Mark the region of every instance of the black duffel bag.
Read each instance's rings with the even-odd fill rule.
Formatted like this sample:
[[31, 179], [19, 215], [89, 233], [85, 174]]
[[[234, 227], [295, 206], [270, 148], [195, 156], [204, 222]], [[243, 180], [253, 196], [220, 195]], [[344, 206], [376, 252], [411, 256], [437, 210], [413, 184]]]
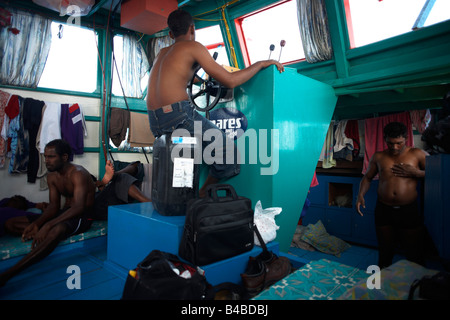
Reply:
[[131, 271], [127, 278], [123, 291], [122, 300], [209, 300], [214, 298], [214, 289], [207, 281], [201, 269], [186, 263], [182, 261], [175, 255], [157, 250], [153, 250], [143, 261], [139, 263], [136, 269]]
[[423, 299], [438, 300], [450, 300], [450, 273], [445, 271], [441, 271], [431, 276], [424, 276], [420, 279], [415, 280], [411, 286], [408, 298], [408, 300], [414, 300], [414, 293], [417, 288], [419, 288], [419, 298]]

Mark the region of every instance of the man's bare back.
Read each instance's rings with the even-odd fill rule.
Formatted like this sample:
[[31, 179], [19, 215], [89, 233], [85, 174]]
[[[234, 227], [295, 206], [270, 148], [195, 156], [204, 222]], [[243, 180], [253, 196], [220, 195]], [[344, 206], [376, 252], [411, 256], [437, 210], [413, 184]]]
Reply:
[[147, 101], [148, 109], [153, 110], [157, 109], [165, 105], [188, 99], [186, 88], [188, 83], [193, 76], [194, 72], [193, 66], [195, 61], [185, 54], [193, 47], [191, 42], [187, 41], [180, 41], [167, 48], [162, 48], [155, 60], [150, 75], [148, 90], [148, 96]]
[[233, 88], [247, 81], [262, 69], [275, 64], [280, 72], [284, 71], [283, 65], [274, 60], [267, 60], [258, 62], [244, 69], [231, 73], [217, 63], [212, 57], [207, 49], [201, 44], [195, 40], [195, 27], [192, 25], [187, 33], [175, 38], [175, 43], [168, 47], [161, 50], [155, 60], [150, 73], [148, 88], [147, 106], [148, 110], [156, 110], [166, 105], [189, 99], [186, 89], [189, 82], [192, 78], [195, 70], [194, 66], [198, 64], [202, 67], [207, 74], [228, 88]]

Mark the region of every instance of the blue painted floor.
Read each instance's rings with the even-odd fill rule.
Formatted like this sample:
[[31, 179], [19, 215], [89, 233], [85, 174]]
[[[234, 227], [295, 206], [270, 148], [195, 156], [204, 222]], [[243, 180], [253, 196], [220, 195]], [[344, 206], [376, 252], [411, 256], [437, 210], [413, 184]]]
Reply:
[[[0, 288], [0, 300], [117, 300], [121, 298], [127, 271], [108, 262], [106, 248], [106, 237], [98, 241], [92, 241], [93, 245], [88, 245], [60, 251], [56, 251], [39, 263], [29, 268], [10, 280], [4, 287]], [[291, 247], [288, 254], [298, 256], [305, 263], [313, 260], [326, 259], [353, 266], [365, 271], [369, 265], [377, 265], [377, 249], [353, 245], [338, 257], [317, 251], [309, 251]], [[69, 289], [67, 285], [68, 278], [74, 274], [67, 272], [68, 266], [75, 265], [79, 267], [81, 272], [80, 281], [81, 289]], [[0, 265], [0, 272], [5, 269], [8, 261], [2, 261]], [[393, 259], [397, 261], [403, 257], [397, 256]]]
[[[106, 244], [101, 245], [89, 246], [83, 248], [77, 248], [69, 251], [57, 252], [53, 253], [42, 261], [25, 270], [20, 274], [10, 280], [4, 287], [0, 288], [0, 300], [116, 300], [120, 299], [125, 282], [125, 275], [105, 267], [104, 263], [106, 259]], [[79, 267], [81, 272], [80, 281], [80, 289], [69, 289], [67, 285], [68, 279], [73, 276], [73, 272], [67, 272], [68, 266], [75, 265]], [[68, 281], [72, 285], [77, 283], [74, 281]]]

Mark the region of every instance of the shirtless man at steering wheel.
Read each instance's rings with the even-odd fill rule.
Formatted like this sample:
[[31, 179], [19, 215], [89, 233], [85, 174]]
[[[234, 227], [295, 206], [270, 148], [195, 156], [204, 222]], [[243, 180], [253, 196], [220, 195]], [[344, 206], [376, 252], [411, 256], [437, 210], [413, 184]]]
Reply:
[[[150, 74], [148, 88], [147, 106], [151, 130], [156, 137], [169, 133], [178, 128], [185, 128], [192, 134], [194, 130], [194, 121], [201, 121], [203, 134], [208, 129], [220, 130], [214, 124], [198, 113], [192, 108], [186, 88], [193, 76], [198, 65], [208, 74], [226, 87], [231, 89], [244, 83], [250, 79], [261, 70], [271, 65], [275, 65], [280, 72], [284, 71], [283, 65], [275, 60], [267, 60], [258, 62], [244, 69], [233, 72], [229, 72], [217, 63], [211, 56], [208, 50], [201, 44], [195, 41], [195, 28], [193, 18], [188, 12], [178, 9], [170, 14], [168, 18], [169, 34], [175, 41], [171, 46], [161, 49], [153, 64]], [[222, 163], [211, 163], [209, 174], [203, 186], [200, 190], [199, 195], [204, 197], [204, 191], [207, 185], [218, 182], [222, 179], [229, 178], [239, 173], [240, 167], [236, 160], [237, 153], [234, 149], [234, 161], [225, 161], [226, 149], [226, 137], [223, 133], [223, 150], [215, 150], [223, 154]], [[203, 150], [209, 143], [202, 140]]]

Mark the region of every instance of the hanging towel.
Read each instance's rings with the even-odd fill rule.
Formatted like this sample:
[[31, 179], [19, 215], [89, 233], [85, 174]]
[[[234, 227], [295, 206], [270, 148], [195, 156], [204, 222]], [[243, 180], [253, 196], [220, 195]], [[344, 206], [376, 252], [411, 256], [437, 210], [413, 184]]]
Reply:
[[329, 126], [323, 148], [323, 158], [322, 167], [324, 168], [328, 168], [335, 167], [336, 165], [336, 160], [333, 159], [333, 155], [334, 133], [334, 122], [332, 121]]
[[345, 148], [348, 148], [349, 150], [353, 150], [353, 140], [349, 138], [345, 135], [345, 129], [347, 124], [347, 120], [342, 120], [338, 122], [335, 133], [334, 134], [335, 137], [334, 152], [338, 152]]
[[40, 136], [38, 137], [37, 144], [39, 145], [39, 149], [40, 153], [44, 153], [44, 150], [47, 143], [55, 139], [61, 139], [60, 114], [61, 116], [61, 104], [52, 102], [45, 102], [46, 107], [41, 120]]
[[128, 110], [119, 108], [111, 108], [111, 113], [110, 117], [108, 134], [113, 143], [117, 147], [119, 147], [122, 141], [125, 140], [130, 121], [130, 113]]
[[365, 120], [365, 151], [364, 158], [363, 169], [362, 173], [365, 174], [368, 168], [369, 161], [375, 152], [386, 150], [387, 146], [384, 140], [383, 130], [386, 125], [391, 122], [400, 122], [404, 123], [407, 128], [407, 132], [406, 145], [414, 148], [414, 144], [411, 120], [408, 112], [402, 112], [404, 113], [393, 114], [385, 116], [368, 119]]
[[129, 142], [131, 147], [145, 147], [152, 146], [154, 142], [155, 138], [151, 132], [147, 113], [130, 112], [130, 121]]

